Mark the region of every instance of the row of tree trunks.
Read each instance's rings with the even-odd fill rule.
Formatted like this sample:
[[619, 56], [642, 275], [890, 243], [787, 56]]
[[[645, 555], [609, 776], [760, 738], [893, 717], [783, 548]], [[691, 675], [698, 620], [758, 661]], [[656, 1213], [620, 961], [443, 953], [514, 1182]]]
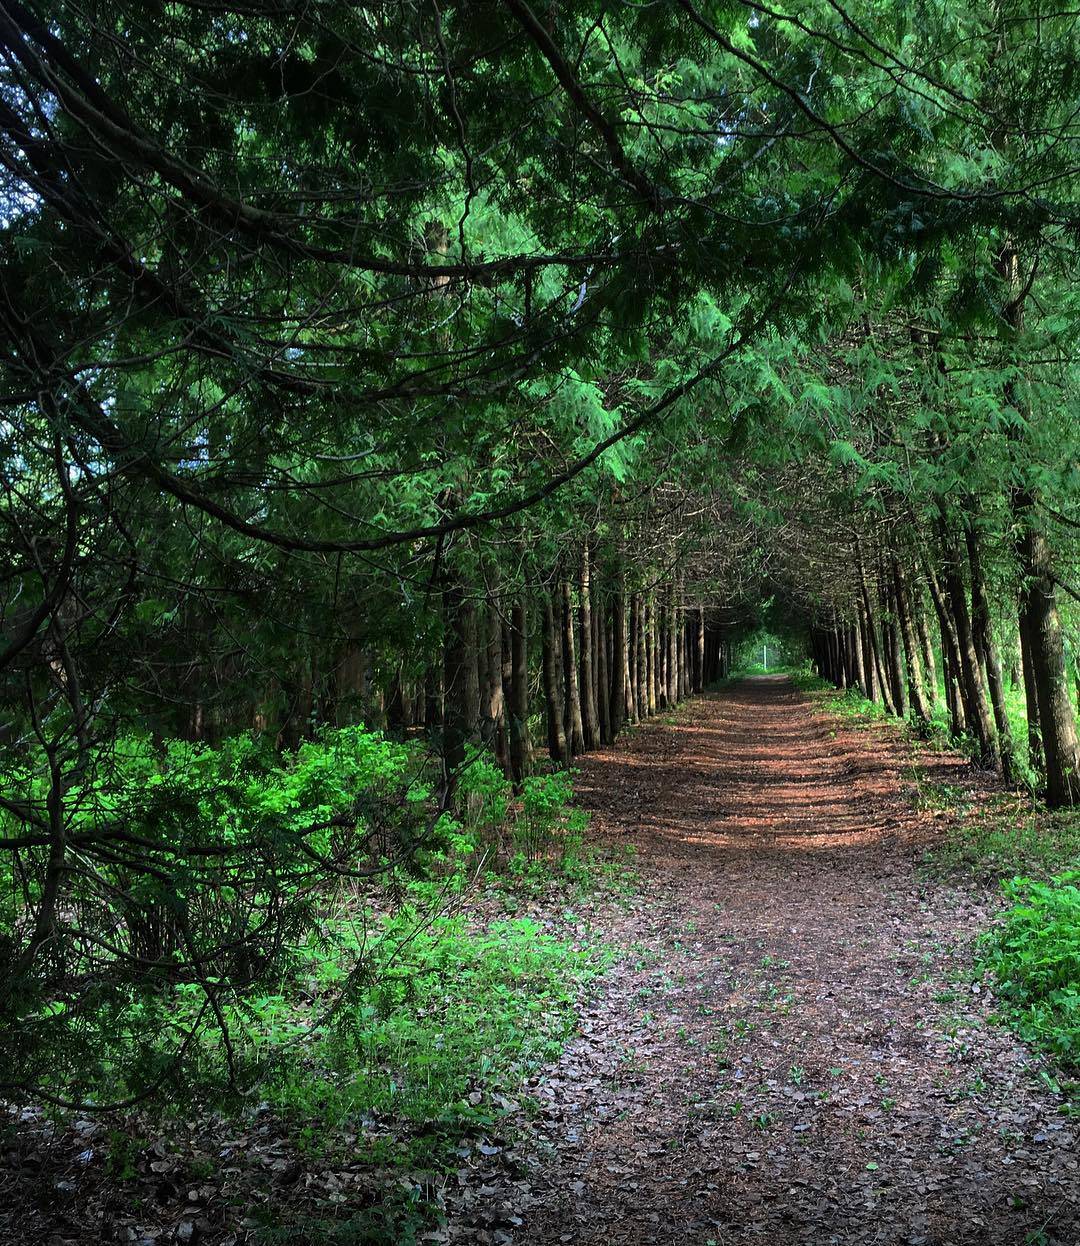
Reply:
[[[935, 650], [922, 600], [924, 586], [937, 617], [944, 691], [951, 735], [971, 739], [975, 763], [1013, 781], [1017, 776], [1016, 751], [1008, 714], [1002, 657], [984, 569], [983, 540], [976, 511], [970, 503], [958, 526], [941, 502], [933, 531], [934, 539], [922, 558], [921, 585], [897, 554], [879, 562], [872, 583], [858, 541], [855, 545], [856, 599], [852, 618], [812, 631], [810, 648], [817, 671], [840, 687], [859, 686], [867, 698], [880, 701], [888, 712], [927, 725], [935, 708], [938, 681]], [[1017, 539], [1017, 561], [1023, 577], [1018, 601], [1015, 658], [1010, 659], [1014, 682], [1023, 678], [1030, 769], [1044, 775], [1047, 801], [1052, 808], [1080, 802], [1080, 751], [1050, 557], [1044, 536], [1031, 520], [1033, 503], [1013, 497], [1014, 512], [1028, 520]]]
[[538, 687], [548, 754], [558, 766], [568, 766], [574, 757], [615, 740], [625, 723], [641, 722], [730, 672], [731, 649], [722, 627], [703, 606], [685, 606], [678, 580], [628, 592], [620, 563], [597, 575], [595, 552], [586, 546], [572, 574], [557, 571], [546, 585], [508, 599], [489, 588], [490, 596], [466, 593], [462, 586], [445, 581], [439, 586], [445, 637], [443, 663], [430, 672], [421, 693], [414, 690], [396, 699], [415, 708], [414, 716], [398, 711], [393, 726], [424, 725], [441, 741], [446, 770], [445, 788], [449, 798], [471, 741], [492, 747], [508, 773], [520, 784], [529, 769], [528, 723], [531, 701]]

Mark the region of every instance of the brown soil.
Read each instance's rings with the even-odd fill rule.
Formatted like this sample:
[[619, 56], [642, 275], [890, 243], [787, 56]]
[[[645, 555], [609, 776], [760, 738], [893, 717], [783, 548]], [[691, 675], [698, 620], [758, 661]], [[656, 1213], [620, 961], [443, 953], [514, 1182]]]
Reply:
[[[893, 728], [853, 730], [823, 716], [783, 678], [753, 679], [692, 705], [672, 723], [656, 722], [585, 762], [580, 787], [599, 834], [636, 844], [642, 897], [593, 915], [593, 934], [620, 948], [623, 956], [581, 1011], [581, 1034], [536, 1085], [545, 1112], [531, 1147], [527, 1174], [487, 1203], [488, 1213], [456, 1227], [458, 1240], [624, 1246], [640, 1243], [908, 1243], [1080, 1243], [1080, 1204], [1074, 1131], [1057, 1098], [1036, 1079], [1031, 1053], [988, 1018], [994, 1004], [972, 966], [970, 941], [991, 916], [993, 893], [920, 880], [916, 865], [932, 831], [902, 794], [908, 751]], [[957, 777], [960, 761], [941, 758]]]

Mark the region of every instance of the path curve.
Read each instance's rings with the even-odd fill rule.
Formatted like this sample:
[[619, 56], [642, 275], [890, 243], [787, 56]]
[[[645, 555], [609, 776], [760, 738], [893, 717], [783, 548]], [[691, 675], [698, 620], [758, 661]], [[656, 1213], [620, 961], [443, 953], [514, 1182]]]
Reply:
[[1030, 1052], [986, 1018], [991, 1005], [970, 981], [968, 945], [994, 900], [982, 891], [921, 882], [914, 868], [928, 833], [901, 795], [905, 757], [895, 731], [851, 729], [824, 716], [784, 678], [760, 678], [697, 701], [670, 722], [654, 722], [584, 763], [580, 789], [598, 833], [635, 844], [643, 892], [630, 906], [604, 905], [592, 933], [627, 952], [581, 1012], [581, 1034], [536, 1083], [543, 1110], [514, 1227], [484, 1240], [587, 1246], [900, 1243], [923, 1246], [969, 1243], [1080, 1243], [1080, 1193], [1073, 1126], [1032, 1075]]

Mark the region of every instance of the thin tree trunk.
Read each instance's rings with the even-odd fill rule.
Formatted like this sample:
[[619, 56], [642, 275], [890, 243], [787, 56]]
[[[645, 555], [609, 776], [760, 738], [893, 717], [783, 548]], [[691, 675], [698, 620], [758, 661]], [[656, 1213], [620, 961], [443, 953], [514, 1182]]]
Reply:
[[908, 688], [914, 719], [924, 726], [929, 723], [930, 711], [925, 691], [917, 637], [906, 580], [898, 560], [894, 558], [892, 565], [894, 586], [894, 596], [899, 628], [905, 652], [908, 680]]
[[1023, 604], [1023, 595], [1021, 594], [1019, 609], [1019, 637], [1022, 675], [1024, 686], [1028, 737], [1029, 765], [1036, 774], [1044, 773], [1045, 763], [1042, 750], [1041, 727], [1039, 715], [1038, 693], [1031, 656], [1031, 649], [1029, 637], [1029, 622]]
[[694, 686], [694, 693], [700, 693], [704, 690], [705, 678], [705, 616], [703, 606], [698, 606], [695, 613], [696, 632], [695, 637]]
[[514, 782], [519, 787], [528, 773], [530, 748], [528, 730], [528, 658], [527, 613], [524, 595], [515, 598], [511, 610], [510, 633], [511, 675], [511, 693], [509, 711], [510, 722], [509, 726], [511, 771]]
[[597, 707], [601, 742], [606, 745], [612, 742], [610, 719], [610, 686], [607, 637], [606, 602], [602, 595], [593, 605], [596, 633], [595, 653], [598, 676], [598, 688]]
[[943, 505], [939, 502], [939, 519], [938, 528], [944, 566], [943, 587], [949, 613], [955, 623], [960, 675], [967, 694], [965, 700], [969, 726], [973, 730], [977, 746], [977, 760], [984, 768], [1000, 769], [1000, 755], [997, 736], [975, 648], [965, 587], [957, 551], [946, 524]]
[[647, 719], [649, 713], [648, 706], [648, 619], [647, 602], [644, 594], [638, 594], [637, 662], [636, 700], [638, 717], [641, 722]]
[[852, 646], [855, 651], [855, 677], [864, 697], [868, 700], [873, 700], [873, 684], [869, 670], [869, 664], [866, 659], [866, 645], [864, 641], [866, 634], [862, 622], [862, 606], [859, 606], [856, 622], [851, 624], [852, 636]]
[[891, 579], [886, 572], [884, 564], [879, 563], [879, 597], [882, 607], [882, 637], [886, 666], [895, 713], [901, 718], [906, 717], [907, 709], [905, 679], [898, 640], [898, 626], [895, 617], [894, 595]]
[[476, 682], [475, 650], [476, 646], [475, 611], [455, 578], [444, 588], [442, 596], [446, 635], [444, 645], [444, 678], [445, 700], [442, 755], [444, 768], [443, 783], [443, 802], [448, 805], [453, 802], [457, 781], [466, 756], [466, 745], [477, 719], [479, 692]]
[[911, 607], [917, 635], [919, 640], [920, 652], [924, 670], [924, 682], [929, 708], [933, 709], [937, 702], [937, 671], [934, 648], [927, 612], [924, 607], [921, 592], [911, 598]]
[[863, 612], [866, 630], [866, 643], [863, 650], [869, 649], [876, 686], [880, 689], [882, 702], [887, 712], [891, 714], [895, 713], [882, 658], [876, 622], [860, 553], [856, 545], [857, 568], [863, 604]]
[[629, 608], [630, 602], [624, 592], [623, 603], [625, 633], [623, 651], [624, 681], [623, 685], [625, 720], [632, 723], [636, 721], [636, 705], [633, 687], [633, 672], [632, 665], [636, 655], [634, 644], [632, 626], [632, 614]]
[[640, 597], [637, 593], [630, 595], [629, 627], [627, 645], [627, 718], [633, 722], [640, 720], [638, 692], [638, 681], [639, 641], [641, 624], [640, 611]]
[[612, 742], [617, 738], [625, 720], [626, 706], [626, 636], [625, 596], [620, 568], [612, 596], [611, 609], [611, 653], [609, 667], [610, 693], [609, 704], [609, 722]]
[[564, 670], [566, 693], [567, 741], [571, 756], [579, 755], [585, 750], [583, 719], [578, 680], [575, 641], [574, 615], [570, 584], [564, 579], [561, 588], [563, 630]]
[[669, 706], [675, 706], [679, 699], [678, 650], [678, 612], [676, 602], [676, 589], [673, 583], [670, 592], [668, 611], [668, 642], [667, 697]]
[[926, 579], [936, 613], [938, 617], [942, 651], [944, 680], [947, 705], [950, 717], [952, 735], [957, 739], [966, 733], [968, 719], [964, 687], [960, 672], [959, 649], [956, 628], [943, 591], [935, 575], [928, 570]]
[[[1037, 696], [1046, 781], [1047, 806], [1058, 808], [1080, 802], [1080, 748], [1065, 661], [1063, 634], [1056, 599], [1056, 586], [1051, 567], [1049, 548], [1043, 533], [1028, 525], [1022, 530], [1018, 545], [1023, 591], [1021, 610], [1026, 623], [1032, 670]], [[1033, 505], [1014, 505], [1014, 509], [1030, 526]]]
[[569, 757], [563, 719], [563, 699], [560, 674], [560, 642], [550, 593], [543, 592], [542, 664], [545, 701], [545, 712], [549, 753], [553, 761], [564, 767], [568, 765]]
[[966, 523], [965, 528], [971, 587], [972, 611], [972, 626], [977, 648], [982, 658], [982, 664], [992, 706], [998, 736], [1002, 773], [1007, 782], [1011, 782], [1014, 776], [1014, 745], [1007, 711], [1003, 678], [999, 652], [993, 633], [990, 606], [984, 580], [978, 536], [972, 524]]
[[498, 610], [494, 603], [489, 603], [482, 616], [486, 635], [486, 660], [485, 667], [486, 681], [481, 690], [481, 738], [494, 749], [496, 755], [505, 768], [506, 749], [504, 723], [504, 660], [502, 640], [502, 624]]
[[600, 733], [597, 713], [594, 662], [594, 633], [591, 604], [591, 577], [588, 544], [584, 543], [582, 549], [581, 573], [579, 586], [580, 594], [580, 639], [582, 731], [584, 751], [594, 750], [599, 745]]

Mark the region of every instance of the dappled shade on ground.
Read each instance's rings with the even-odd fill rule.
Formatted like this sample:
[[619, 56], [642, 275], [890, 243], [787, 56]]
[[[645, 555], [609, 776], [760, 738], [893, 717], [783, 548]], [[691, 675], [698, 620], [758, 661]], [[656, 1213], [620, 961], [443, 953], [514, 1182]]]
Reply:
[[[605, 912], [598, 931], [628, 954], [581, 1016], [583, 1033], [538, 1088], [546, 1112], [540, 1134], [553, 1149], [529, 1181], [526, 1242], [625, 1243], [963, 1243], [1076, 1242], [1080, 1232], [1074, 1129], [1033, 1076], [1031, 1054], [1006, 1032], [987, 1023], [987, 993], [974, 991], [963, 949], [986, 919], [986, 894], [919, 880], [915, 865], [930, 832], [903, 797], [904, 746], [890, 729], [852, 730], [817, 714], [786, 679], [761, 677], [696, 703], [674, 723], [652, 725], [584, 764], [581, 788], [599, 831], [637, 844], [644, 895], [628, 912]], [[944, 755], [938, 765], [959, 772], [960, 760]]]

